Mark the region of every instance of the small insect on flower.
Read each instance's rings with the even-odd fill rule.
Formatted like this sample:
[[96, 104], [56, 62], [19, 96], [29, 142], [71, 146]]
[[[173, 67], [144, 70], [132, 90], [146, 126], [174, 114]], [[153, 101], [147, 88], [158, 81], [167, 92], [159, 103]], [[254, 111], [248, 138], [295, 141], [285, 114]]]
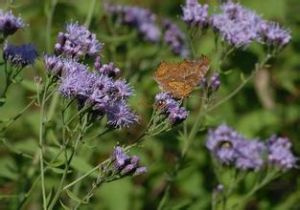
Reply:
[[155, 73], [154, 77], [156, 81], [159, 85], [162, 91], [170, 93], [174, 98], [181, 99], [188, 96], [193, 90], [200, 82], [203, 78], [209, 69], [209, 61], [207, 57], [203, 56], [199, 59], [195, 60], [185, 60], [179, 63], [172, 63], [162, 62], [159, 66]]
[[36, 58], [37, 58], [38, 54], [35, 48], [32, 44], [25, 44], [18, 46], [7, 44], [6, 44], [4, 48], [3, 57], [4, 60], [8, 62], [17, 67], [21, 67], [22, 68], [26, 66], [34, 63]]

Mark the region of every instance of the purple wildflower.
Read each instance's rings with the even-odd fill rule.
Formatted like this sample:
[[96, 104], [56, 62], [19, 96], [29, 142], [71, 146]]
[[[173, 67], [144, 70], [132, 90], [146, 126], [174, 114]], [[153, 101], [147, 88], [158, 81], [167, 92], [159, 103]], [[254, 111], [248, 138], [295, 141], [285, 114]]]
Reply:
[[172, 97], [170, 94], [163, 92], [161, 92], [155, 96], [155, 104], [157, 108], [161, 111], [166, 113], [170, 113], [170, 109], [180, 106], [178, 102], [174, 99]]
[[170, 47], [172, 51], [175, 55], [179, 55], [183, 57], [187, 57], [188, 55], [188, 50], [186, 46], [186, 43], [184, 34], [179, 28], [177, 25], [168, 20], [165, 20], [164, 23], [164, 42]]
[[252, 169], [257, 171], [258, 170], [262, 167], [264, 163], [263, 156], [266, 151], [266, 148], [264, 144], [256, 140], [249, 141], [243, 140], [245, 141], [239, 141], [236, 151], [237, 153], [237, 157], [235, 163], [235, 167], [244, 170]]
[[59, 89], [59, 90], [65, 97], [72, 98], [74, 97], [78, 99], [87, 98], [91, 93], [93, 85], [95, 81], [95, 77], [92, 73], [88, 72], [87, 67], [74, 61], [67, 61], [69, 62], [65, 62], [65, 66], [62, 77], [61, 78], [61, 83]]
[[12, 11], [5, 12], [1, 10], [0, 11], [0, 32], [3, 33], [4, 36], [12, 35], [13, 34], [19, 29], [24, 27], [25, 25], [23, 21], [20, 17], [15, 17], [12, 13]]
[[133, 92], [131, 87], [127, 84], [125, 80], [116, 80], [114, 83], [112, 90], [112, 92], [113, 96], [117, 99], [126, 99], [130, 96], [131, 96]]
[[99, 53], [102, 48], [103, 44], [99, 42], [96, 38], [96, 35], [92, 33], [84, 26], [80, 25], [77, 23], [71, 23], [66, 26], [66, 33], [60, 32], [57, 39], [57, 43], [55, 45], [55, 50], [56, 54], [62, 54], [68, 57], [74, 58], [76, 59], [84, 57], [87, 55], [90, 56], [94, 56]]
[[184, 107], [180, 107], [180, 103], [171, 97], [171, 95], [163, 92], [158, 94], [155, 97], [155, 104], [157, 108], [161, 113], [162, 114], [166, 116], [170, 123], [170, 124], [175, 125], [180, 123], [186, 119], [188, 115], [188, 112]]
[[12, 65], [23, 68], [24, 67], [28, 65], [34, 64], [35, 60], [36, 59], [38, 54], [35, 48], [32, 44], [25, 44], [18, 46], [8, 44], [4, 46], [3, 56], [4, 60], [10, 62]]
[[283, 170], [287, 170], [295, 167], [297, 159], [293, 154], [291, 150], [292, 145], [288, 138], [279, 137], [275, 136], [273, 136], [268, 140], [267, 144], [268, 152], [268, 160], [271, 165], [274, 165], [278, 167]]
[[218, 90], [221, 84], [220, 77], [218, 73], [216, 73], [212, 75], [210, 79], [210, 89], [214, 92]]
[[196, 26], [205, 27], [207, 26], [209, 21], [208, 14], [208, 5], [206, 4], [203, 5], [199, 4], [197, 0], [186, 0], [186, 4], [182, 7], [183, 13], [182, 19], [189, 25], [192, 26]]
[[99, 73], [104, 74], [110, 77], [114, 78], [118, 76], [120, 72], [120, 69], [116, 67], [114, 63], [110, 62], [109, 64], [104, 64], [97, 68], [96, 69]]
[[122, 147], [118, 146], [114, 149], [112, 157], [114, 162], [115, 170], [123, 176], [130, 175], [136, 176], [147, 172], [147, 168], [145, 167], [141, 167], [139, 164], [139, 158], [136, 156], [128, 156], [125, 152]]
[[159, 41], [160, 37], [161, 34], [159, 29], [155, 22], [156, 20], [156, 16], [149, 10], [138, 7], [124, 6], [108, 4], [107, 6], [106, 4], [106, 9], [110, 14], [114, 16], [118, 16], [121, 20], [122, 23], [136, 28], [143, 37], [144, 39], [148, 41], [155, 42]]
[[93, 86], [92, 84], [92, 89], [91, 93], [88, 98], [89, 103], [94, 105], [96, 109], [103, 111], [108, 105], [108, 104], [111, 100], [109, 93], [113, 86], [113, 80], [105, 75], [97, 75], [95, 79]]
[[259, 30], [259, 25], [262, 21], [260, 16], [259, 16], [254, 12], [241, 6], [241, 5], [237, 3], [228, 2], [223, 4], [221, 8], [222, 12], [221, 14], [216, 14], [211, 17], [211, 24], [216, 31], [221, 34], [222, 38], [226, 41], [231, 45], [238, 48], [240, 47], [244, 47], [248, 45], [253, 41], [259, 39], [258, 28]]
[[133, 174], [133, 176], [136, 176], [147, 173], [147, 167], [138, 167]]
[[55, 55], [49, 56], [50, 55], [45, 55], [44, 58], [44, 62], [46, 69], [50, 74], [54, 75], [59, 76], [61, 75], [64, 68], [64, 63], [65, 65], [66, 60], [60, 57], [54, 56]]
[[226, 125], [227, 124], [223, 124], [213, 130], [210, 130], [207, 137], [206, 146], [221, 163], [228, 165], [234, 163], [235, 159], [237, 158], [237, 154], [236, 149], [238, 146], [240, 141], [244, 140], [244, 139], [241, 135], [231, 128]]
[[116, 128], [121, 128], [128, 127], [138, 121], [137, 115], [130, 110], [130, 109], [124, 101], [119, 101], [121, 102], [114, 102], [110, 104], [106, 111], [107, 111], [108, 125], [109, 125]]
[[96, 71], [99, 71], [100, 67], [101, 69], [102, 63], [101, 65], [101, 60], [100, 56], [98, 56], [95, 58], [94, 67]]
[[129, 163], [130, 159], [130, 157], [123, 151], [122, 147], [118, 146], [116, 147], [115, 148], [113, 152], [113, 157], [115, 165], [115, 166], [117, 169], [121, 169], [124, 168], [125, 165]]
[[183, 107], [174, 107], [174, 108], [169, 110], [169, 113], [168, 118], [172, 125], [178, 124], [185, 120], [188, 116], [188, 111]]
[[291, 38], [290, 32], [280, 27], [278, 23], [265, 21], [260, 24], [259, 33], [262, 39], [262, 41], [269, 45], [281, 48], [285, 46], [290, 42]]

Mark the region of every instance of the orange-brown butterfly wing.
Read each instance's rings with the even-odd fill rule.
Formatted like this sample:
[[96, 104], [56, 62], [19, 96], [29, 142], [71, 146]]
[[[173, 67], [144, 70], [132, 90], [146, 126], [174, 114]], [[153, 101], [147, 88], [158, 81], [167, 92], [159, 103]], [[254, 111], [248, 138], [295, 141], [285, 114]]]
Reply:
[[209, 68], [209, 62], [207, 57], [201, 57], [200, 59], [191, 61], [185, 60], [179, 63], [170, 63], [162, 62], [155, 73], [155, 79], [163, 91], [171, 93], [175, 98], [180, 98], [187, 97], [197, 85], [198, 85], [205, 75]]

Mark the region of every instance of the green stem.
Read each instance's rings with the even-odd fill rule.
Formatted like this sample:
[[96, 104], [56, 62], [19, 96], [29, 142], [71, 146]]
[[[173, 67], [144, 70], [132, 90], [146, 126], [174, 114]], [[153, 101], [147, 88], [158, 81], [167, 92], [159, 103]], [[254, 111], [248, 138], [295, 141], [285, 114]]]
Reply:
[[90, 6], [89, 11], [86, 18], [85, 25], [88, 29], [89, 28], [93, 14], [95, 9], [96, 1], [97, 0], [91, 0], [91, 2]]
[[47, 77], [47, 80], [45, 84], [42, 98], [41, 102], [40, 115], [39, 137], [39, 148], [40, 166], [41, 184], [42, 191], [43, 205], [43, 209], [46, 210], [47, 210], [46, 192], [45, 188], [44, 171], [44, 159], [43, 155], [44, 149], [44, 138], [45, 130], [44, 132], [45, 126], [45, 121], [46, 123], [45, 116], [45, 100], [47, 96], [48, 90], [51, 84], [50, 80]]
[[273, 56], [268, 54], [265, 58], [261, 63], [256, 65], [256, 67], [252, 72], [249, 77], [244, 80], [237, 88], [224, 98], [222, 99], [218, 102], [210, 107], [207, 111], [209, 112], [215, 109], [232, 98], [238, 93], [239, 93], [242, 88], [254, 77], [257, 72], [258, 71], [265, 66], [265, 65], [272, 57]]
[[53, 17], [56, 5], [58, 0], [51, 0], [51, 2], [50, 9], [46, 11], [47, 22], [46, 27], [46, 43], [47, 51], [49, 52], [51, 48], [51, 39], [52, 27]]
[[[70, 156], [71, 157], [67, 158], [67, 152], [66, 154], [65, 152], [66, 158], [65, 167], [64, 172], [61, 178], [58, 188], [54, 197], [50, 204], [48, 209], [51, 210], [53, 209], [58, 199], [64, 188], [63, 187], [64, 183], [70, 167], [72, 161], [74, 156], [76, 153], [77, 152], [80, 141], [81, 141], [86, 129], [87, 123], [86, 116], [81, 127], [80, 132], [76, 140]], [[66, 152], [66, 150], [64, 151]]]

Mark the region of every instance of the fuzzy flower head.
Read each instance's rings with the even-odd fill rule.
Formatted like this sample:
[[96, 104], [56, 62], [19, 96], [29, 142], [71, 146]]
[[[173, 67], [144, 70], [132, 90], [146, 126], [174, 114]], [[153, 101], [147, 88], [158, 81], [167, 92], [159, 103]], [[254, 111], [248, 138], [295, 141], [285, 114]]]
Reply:
[[86, 56], [86, 55], [90, 56], [94, 56], [100, 52], [102, 48], [103, 44], [98, 41], [95, 34], [90, 32], [85, 26], [80, 25], [77, 23], [71, 23], [66, 26], [66, 33], [60, 32], [57, 39], [57, 43], [55, 45], [55, 50], [56, 54], [60, 55], [61, 54], [71, 58], [78, 59]]
[[297, 158], [294, 156], [291, 150], [292, 145], [288, 138], [286, 138], [273, 136], [268, 140], [267, 144], [268, 152], [268, 160], [270, 164], [275, 166], [283, 170], [287, 170], [296, 167]]
[[208, 14], [208, 5], [206, 4], [203, 5], [199, 4], [197, 0], [186, 0], [186, 4], [182, 7], [183, 13], [182, 20], [186, 22], [188, 25], [193, 26], [197, 26], [204, 27], [208, 26], [209, 19]]
[[119, 101], [121, 102], [116, 102], [112, 103], [107, 107], [107, 111], [108, 125], [109, 125], [115, 128], [125, 128], [130, 126], [138, 121], [138, 117], [137, 116], [128, 106], [124, 101]]
[[169, 110], [169, 113], [168, 118], [171, 124], [174, 125], [178, 124], [184, 121], [188, 116], [188, 111], [183, 107], [174, 107]]
[[67, 62], [68, 61], [60, 57], [58, 57], [54, 55], [45, 55], [44, 58], [44, 62], [47, 72], [53, 75], [59, 76], [61, 75], [64, 68], [65, 62]]
[[37, 52], [35, 48], [32, 44], [25, 44], [18, 46], [7, 44], [6, 44], [4, 48], [3, 55], [4, 60], [8, 62], [17, 67], [21, 67], [22, 68], [28, 65], [30, 65], [34, 64], [35, 60], [37, 57]]
[[112, 156], [112, 158], [114, 162], [114, 167], [117, 172], [121, 175], [124, 176], [131, 175], [135, 176], [143, 174], [147, 172], [147, 168], [143, 166], [140, 166], [140, 161], [139, 157], [135, 156], [131, 156], [127, 155], [123, 148], [119, 146], [116, 146], [114, 149]]
[[59, 90], [61, 94], [68, 98], [78, 98], [76, 99], [86, 98], [91, 94], [92, 88], [95, 81], [95, 78], [93, 74], [89, 72], [88, 71], [86, 66], [70, 60], [70, 61], [66, 62], [64, 66], [64, 70], [61, 79]]
[[264, 144], [263, 143], [256, 140], [243, 140], [245, 141], [240, 141], [238, 142], [236, 151], [237, 155], [235, 163], [235, 167], [242, 170], [254, 170], [256, 171], [260, 169], [264, 164], [264, 155], [266, 152], [266, 148]]
[[214, 73], [210, 78], [205, 78], [205, 77], [201, 80], [200, 85], [200, 87], [205, 89], [207, 90], [209, 95], [215, 92], [220, 88], [221, 84], [220, 75], [218, 73]]
[[184, 121], [188, 116], [188, 111], [183, 107], [181, 107], [179, 102], [172, 98], [173, 97], [169, 94], [164, 92], [161, 92], [155, 96], [155, 104], [156, 108], [160, 113], [166, 117], [171, 125], [176, 125]]
[[180, 104], [174, 99], [172, 97], [169, 93], [163, 92], [159, 93], [155, 96], [155, 105], [158, 110], [164, 113], [169, 114], [171, 109], [175, 109], [175, 108], [180, 106]]
[[25, 25], [23, 21], [20, 17], [17, 17], [13, 15], [12, 11], [5, 12], [1, 10], [0, 11], [0, 31], [4, 36], [5, 37], [9, 35], [10, 35], [14, 34], [17, 30], [23, 28]]
[[106, 76], [114, 78], [117, 77], [120, 73], [120, 69], [118, 67], [117, 68], [113, 62], [111, 62], [107, 64], [99, 65], [97, 66], [96, 70], [101, 74], [108, 75]]
[[212, 153], [215, 158], [222, 163], [228, 165], [234, 163], [235, 160], [237, 156], [236, 148], [237, 148], [240, 141], [244, 140], [242, 136], [234, 130], [226, 125], [224, 124], [223, 124], [213, 130], [210, 130], [207, 137], [206, 146]]
[[164, 23], [164, 42], [170, 47], [172, 51], [175, 55], [179, 55], [182, 57], [187, 57], [188, 55], [188, 50], [186, 44], [185, 36], [183, 32], [181, 31], [177, 25], [168, 20], [165, 20]]
[[111, 15], [119, 17], [122, 23], [135, 28], [139, 31], [140, 34], [146, 41], [155, 42], [159, 41], [161, 33], [159, 28], [158, 27], [155, 22], [156, 21], [156, 17], [150, 10], [138, 7], [124, 6], [118, 5], [107, 4], [106, 9]]
[[211, 17], [211, 24], [215, 31], [221, 35], [223, 39], [231, 45], [237, 48], [244, 47], [248, 45], [253, 41], [259, 39], [258, 28], [259, 30], [259, 25], [262, 21], [260, 16], [259, 16], [254, 12], [241, 6], [240, 4], [231, 2], [229, 1], [221, 6], [222, 14], [216, 14]]
[[290, 42], [291, 38], [290, 32], [287, 30], [280, 27], [278, 23], [265, 21], [260, 24], [259, 33], [263, 42], [264, 42], [268, 45], [276, 47], [281, 48], [285, 46]]

